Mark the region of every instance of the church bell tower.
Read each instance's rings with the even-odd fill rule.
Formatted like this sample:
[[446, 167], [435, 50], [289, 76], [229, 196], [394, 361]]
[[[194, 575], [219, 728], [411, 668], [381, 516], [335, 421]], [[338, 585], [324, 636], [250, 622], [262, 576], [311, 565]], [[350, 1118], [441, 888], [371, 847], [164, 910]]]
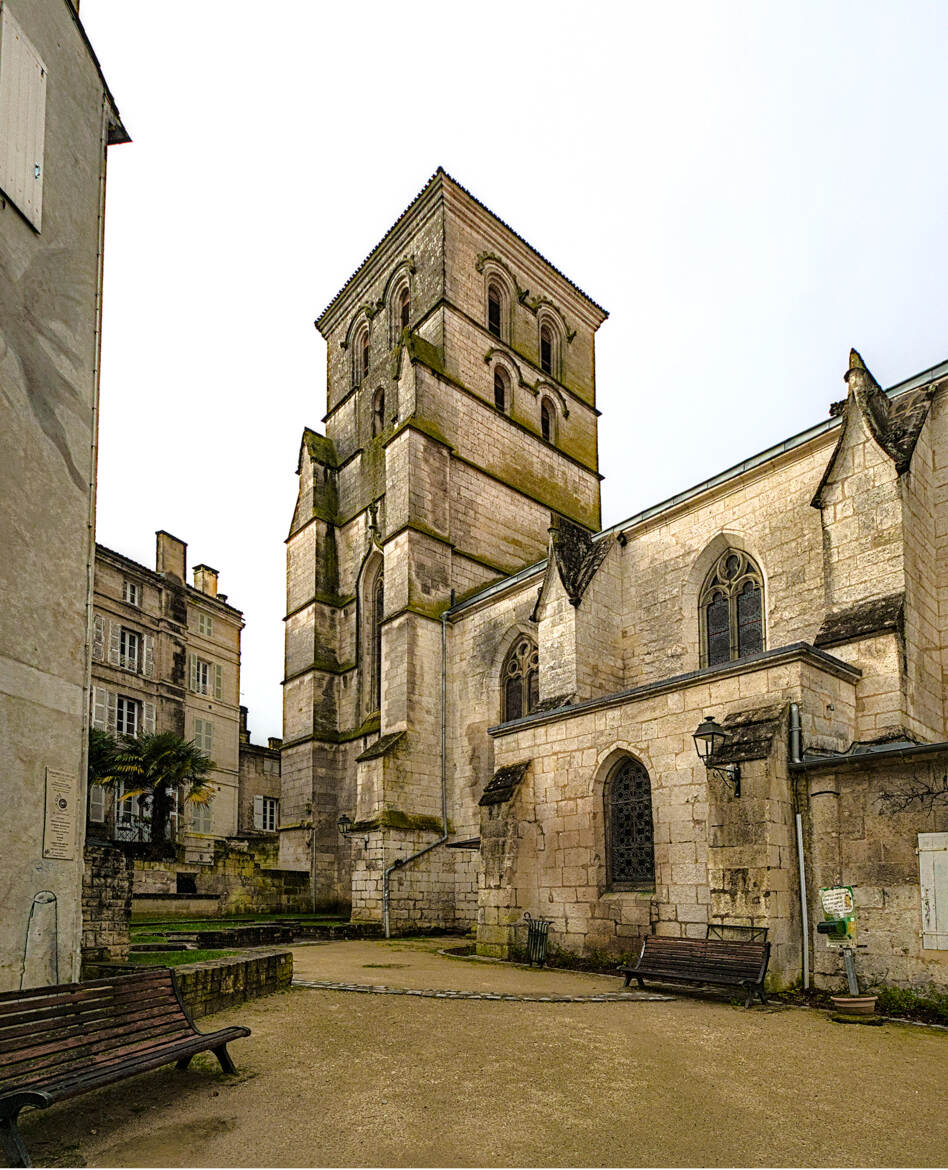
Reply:
[[[442, 748], [442, 677], [464, 667], [441, 618], [451, 605], [545, 557], [552, 514], [594, 531], [601, 526], [593, 338], [606, 312], [440, 168], [315, 322], [328, 347], [326, 433], [304, 429], [298, 464], [299, 494], [288, 536], [280, 866], [310, 872], [315, 907], [351, 906], [354, 920], [381, 920], [386, 870], [440, 840], [463, 817], [451, 784], [452, 754], [466, 749], [447, 728]], [[452, 927], [459, 922], [452, 892], [451, 850], [443, 849], [411, 894], [412, 921]], [[353, 823], [346, 837], [337, 828], [341, 816]]]

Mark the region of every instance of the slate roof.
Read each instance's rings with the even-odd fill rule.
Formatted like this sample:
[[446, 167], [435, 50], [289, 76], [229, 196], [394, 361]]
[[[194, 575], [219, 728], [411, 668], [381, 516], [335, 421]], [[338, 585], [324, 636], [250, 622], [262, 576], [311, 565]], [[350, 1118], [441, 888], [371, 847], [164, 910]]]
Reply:
[[530, 760], [504, 767], [496, 771], [486, 787], [479, 801], [480, 807], [507, 802], [511, 799], [527, 770]]

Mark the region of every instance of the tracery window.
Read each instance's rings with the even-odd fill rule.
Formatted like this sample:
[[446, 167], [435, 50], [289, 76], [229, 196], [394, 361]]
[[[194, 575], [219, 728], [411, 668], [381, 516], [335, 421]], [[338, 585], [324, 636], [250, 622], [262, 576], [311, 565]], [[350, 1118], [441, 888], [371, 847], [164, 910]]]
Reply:
[[541, 432], [544, 439], [549, 442], [553, 442], [555, 435], [555, 416], [553, 407], [549, 399], [545, 398], [541, 402]]
[[537, 646], [529, 637], [523, 636], [516, 641], [507, 655], [502, 672], [503, 702], [502, 722], [520, 718], [528, 714], [536, 707], [538, 700], [538, 689], [539, 671]]
[[763, 579], [759, 568], [748, 554], [729, 548], [717, 561], [706, 579], [699, 602], [701, 631], [702, 665], [709, 666], [738, 659], [761, 651], [764, 647], [763, 610]]
[[655, 876], [654, 855], [654, 838], [650, 781], [645, 767], [633, 757], [625, 757], [617, 763], [608, 776], [604, 791], [604, 806], [606, 833], [607, 879], [611, 889], [627, 889], [654, 885]]
[[505, 370], [498, 366], [495, 368], [494, 377], [494, 403], [496, 408], [505, 413], [509, 407], [509, 378]]

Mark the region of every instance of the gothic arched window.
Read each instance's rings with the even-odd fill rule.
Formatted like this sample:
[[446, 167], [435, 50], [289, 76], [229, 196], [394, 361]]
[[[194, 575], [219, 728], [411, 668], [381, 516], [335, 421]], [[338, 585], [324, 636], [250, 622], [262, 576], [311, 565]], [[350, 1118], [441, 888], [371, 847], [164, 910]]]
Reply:
[[555, 415], [553, 406], [548, 398], [543, 398], [541, 402], [541, 429], [542, 437], [547, 441], [552, 443], [555, 439]]
[[499, 411], [506, 412], [509, 407], [509, 378], [505, 370], [498, 366], [495, 368], [494, 377], [494, 405]]
[[384, 612], [384, 574], [383, 565], [379, 557], [375, 570], [369, 569], [364, 580], [362, 598], [362, 669], [361, 674], [362, 702], [365, 714], [369, 715], [379, 710], [381, 705], [382, 656], [382, 627]]
[[710, 666], [738, 659], [761, 651], [764, 647], [763, 610], [763, 584], [761, 572], [756, 564], [747, 554], [735, 549], [728, 549], [717, 561], [706, 579], [699, 601], [702, 665]]
[[633, 757], [625, 757], [616, 764], [608, 776], [604, 790], [604, 808], [606, 835], [607, 880], [611, 889], [624, 889], [654, 885], [655, 876], [654, 855], [654, 838], [650, 781], [645, 767]]
[[539, 333], [540, 365], [542, 372], [558, 377], [558, 355], [557, 334], [552, 324], [547, 320], [541, 324]]
[[351, 356], [351, 383], [353, 387], [358, 387], [368, 374], [369, 358], [369, 338], [367, 325], [363, 325], [353, 337]]
[[410, 317], [410, 292], [408, 286], [404, 286], [399, 294], [398, 302], [400, 330], [408, 329]]
[[507, 655], [502, 672], [503, 703], [502, 722], [518, 719], [530, 713], [537, 706], [539, 673], [537, 645], [528, 637], [519, 637]]
[[503, 293], [498, 285], [493, 282], [488, 286], [487, 303], [487, 317], [488, 331], [497, 338], [502, 338]]
[[385, 401], [385, 395], [384, 388], [380, 387], [375, 393], [373, 400], [372, 431], [373, 436], [380, 435], [384, 427]]

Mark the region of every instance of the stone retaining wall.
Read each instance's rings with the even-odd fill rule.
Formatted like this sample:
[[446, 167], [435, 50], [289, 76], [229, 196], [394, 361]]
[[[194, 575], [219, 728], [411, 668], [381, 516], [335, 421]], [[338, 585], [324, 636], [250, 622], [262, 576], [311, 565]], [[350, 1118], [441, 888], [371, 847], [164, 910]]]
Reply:
[[[252, 999], [288, 989], [292, 982], [293, 960], [291, 951], [268, 948], [247, 948], [239, 955], [178, 966], [174, 970], [176, 984], [187, 1009], [193, 1018], [198, 1018]], [[144, 968], [138, 965], [101, 963], [93, 965], [84, 972], [84, 978], [89, 979], [117, 973], [141, 972]]]

